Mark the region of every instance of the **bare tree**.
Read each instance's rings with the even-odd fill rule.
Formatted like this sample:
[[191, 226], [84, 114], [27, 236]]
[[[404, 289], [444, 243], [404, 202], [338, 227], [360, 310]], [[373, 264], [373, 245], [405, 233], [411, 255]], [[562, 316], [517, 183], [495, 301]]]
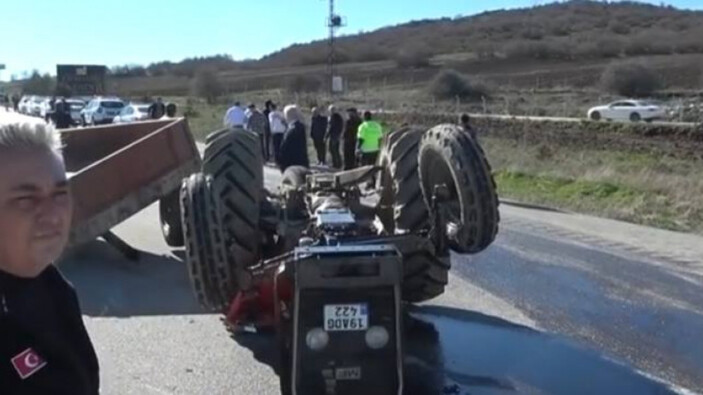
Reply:
[[222, 86], [217, 76], [214, 71], [207, 69], [203, 70], [199, 70], [196, 75], [193, 81], [193, 93], [197, 96], [204, 98], [210, 104], [214, 103], [217, 97], [221, 95], [222, 91]]

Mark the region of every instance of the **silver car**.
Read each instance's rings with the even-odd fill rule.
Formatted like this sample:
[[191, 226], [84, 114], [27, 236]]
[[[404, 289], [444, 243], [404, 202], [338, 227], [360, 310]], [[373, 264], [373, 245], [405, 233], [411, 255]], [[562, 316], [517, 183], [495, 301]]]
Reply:
[[112, 122], [114, 117], [120, 113], [125, 104], [123, 101], [117, 98], [107, 98], [103, 97], [93, 99], [80, 111], [81, 121], [83, 125], [92, 125], [107, 124]]

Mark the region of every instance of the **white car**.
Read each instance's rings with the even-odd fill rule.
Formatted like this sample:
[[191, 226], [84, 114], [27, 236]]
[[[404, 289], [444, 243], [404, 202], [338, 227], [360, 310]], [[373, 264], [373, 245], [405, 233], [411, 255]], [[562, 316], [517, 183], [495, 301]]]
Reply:
[[113, 123], [127, 123], [144, 120], [148, 118], [148, 114], [149, 104], [141, 104], [133, 103], [124, 107], [120, 113], [113, 119]]
[[28, 96], [26, 95], [21, 98], [19, 103], [18, 104], [18, 109], [20, 113], [25, 114], [29, 114], [30, 111], [29, 108], [33, 96]]
[[88, 103], [80, 112], [82, 125], [95, 125], [111, 123], [116, 115], [117, 116], [125, 105], [123, 101], [117, 98], [95, 98]]
[[620, 100], [607, 105], [592, 107], [588, 112], [588, 118], [592, 120], [616, 120], [636, 122], [643, 120], [648, 121], [665, 118], [666, 114], [665, 109], [660, 106], [647, 101], [637, 100]]
[[33, 96], [29, 104], [29, 115], [37, 116], [41, 116], [41, 112], [43, 105], [44, 100], [46, 100], [46, 98], [39, 96]]
[[39, 116], [47, 121], [52, 112], [51, 107], [51, 98], [44, 98], [40, 104], [39, 107]]
[[86, 105], [84, 101], [76, 99], [65, 99], [70, 108], [70, 112], [72, 120], [75, 124], [81, 124], [81, 111]]

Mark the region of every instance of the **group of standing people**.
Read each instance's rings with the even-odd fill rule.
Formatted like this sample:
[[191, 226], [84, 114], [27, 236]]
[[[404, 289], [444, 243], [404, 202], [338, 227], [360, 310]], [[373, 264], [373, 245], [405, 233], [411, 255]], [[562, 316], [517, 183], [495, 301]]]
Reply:
[[148, 118], [153, 120], [158, 119], [165, 117], [171, 118], [175, 117], [177, 111], [177, 107], [175, 103], [170, 102], [168, 103], [164, 103], [162, 98], [158, 97], [148, 108], [147, 112]]
[[328, 109], [329, 116], [325, 116], [318, 108], [312, 108], [311, 135], [316, 152], [319, 166], [327, 164], [327, 153], [331, 158], [331, 167], [339, 169], [349, 170], [361, 165], [366, 165], [375, 163], [380, 147], [383, 130], [381, 125], [373, 119], [371, 112], [366, 111], [361, 119], [356, 108], [348, 108], [346, 121], [335, 106], [331, 105]]
[[274, 161], [283, 173], [287, 167], [297, 165], [309, 167], [309, 161], [307, 151], [307, 139], [304, 121], [302, 113], [296, 105], [287, 105], [281, 112], [276, 104], [269, 100], [265, 104], [264, 111], [259, 111], [254, 103], [250, 104], [245, 111], [237, 101], [227, 112], [223, 120], [225, 127], [240, 127], [255, 133], [260, 137], [263, 158], [267, 162]]
[[[331, 168], [349, 170], [358, 166], [375, 163], [379, 150], [383, 131], [381, 125], [372, 119], [372, 114], [366, 111], [362, 119], [356, 108], [348, 108], [346, 120], [334, 104], [327, 108], [328, 115], [323, 114], [323, 110], [316, 107], [312, 109], [312, 116], [310, 122], [310, 134], [317, 156], [317, 165], [328, 165], [327, 156], [331, 157]], [[309, 167], [310, 163], [308, 156], [306, 125], [302, 112], [296, 105], [289, 105], [284, 108], [283, 112], [279, 111], [276, 104], [269, 100], [265, 104], [264, 111], [259, 111], [254, 103], [250, 104], [245, 111], [237, 101], [226, 113], [223, 120], [225, 127], [241, 127], [255, 133], [260, 137], [263, 157], [266, 162], [274, 161], [283, 172], [288, 166], [297, 165]]]
[[[327, 164], [327, 153], [331, 158], [331, 165], [333, 168], [349, 170], [356, 167], [356, 163], [357, 137], [358, 129], [362, 122], [355, 107], [347, 110], [348, 116], [346, 121], [335, 105], [330, 105], [328, 109], [329, 116], [325, 116], [319, 108], [312, 108], [311, 131], [311, 137], [313, 141], [316, 152], [319, 166]], [[340, 151], [341, 147], [343, 151], [343, 157]]]
[[[332, 105], [327, 108], [328, 115], [323, 114], [322, 110], [316, 107], [312, 109], [312, 117], [310, 121], [310, 134], [317, 156], [317, 164], [323, 166], [328, 164], [327, 155], [331, 158], [331, 166], [336, 169], [350, 170], [358, 166], [375, 163], [383, 133], [381, 125], [372, 119], [372, 114], [366, 111], [362, 120], [356, 108], [348, 108], [346, 120], [336, 106]], [[283, 172], [287, 166], [297, 165], [309, 167], [311, 162], [308, 157], [306, 125], [302, 112], [296, 105], [289, 105], [284, 108], [283, 112], [279, 111], [275, 103], [269, 100], [265, 103], [263, 111], [259, 111], [252, 102], [245, 111], [238, 101], [228, 110], [223, 120], [225, 127], [241, 127], [257, 134], [261, 140], [261, 147], [264, 161], [274, 161]]]

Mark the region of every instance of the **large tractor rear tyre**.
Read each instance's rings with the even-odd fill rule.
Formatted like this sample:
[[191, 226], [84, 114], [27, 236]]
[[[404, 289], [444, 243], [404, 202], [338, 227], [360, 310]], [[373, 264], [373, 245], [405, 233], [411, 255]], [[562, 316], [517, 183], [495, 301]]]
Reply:
[[179, 198], [180, 192], [179, 188], [178, 188], [161, 198], [159, 202], [160, 223], [165, 242], [171, 247], [184, 247], [184, 242], [183, 229], [181, 219], [181, 214]]
[[[391, 205], [393, 209], [392, 224], [394, 233], [416, 233], [429, 227], [429, 212], [423, 198], [418, 171], [418, 162], [419, 144], [426, 129], [418, 126], [411, 126], [397, 130], [395, 136], [388, 136], [392, 142], [386, 149], [380, 164], [384, 167], [381, 193], [383, 202]], [[432, 299], [442, 294], [448, 282], [448, 273], [450, 269], [450, 256], [437, 256], [433, 245], [428, 240], [426, 245], [398, 245], [403, 256], [404, 268], [404, 278], [402, 288], [402, 299], [407, 302], [416, 303]], [[386, 193], [385, 202], [383, 197]]]
[[219, 137], [225, 134], [232, 129], [226, 128], [224, 129], [218, 130], [211, 133], [206, 136], [205, 143], [208, 144], [210, 143]]
[[391, 182], [393, 193], [393, 217], [395, 233], [415, 233], [428, 226], [428, 210], [423, 200], [418, 173], [418, 154], [419, 144], [425, 130], [419, 127], [410, 128], [398, 138], [391, 148], [389, 154], [390, 160], [388, 168], [388, 175]]
[[409, 131], [420, 128], [413, 126], [406, 126], [386, 134], [383, 138], [380, 153], [378, 157], [377, 165], [382, 168], [381, 175], [378, 180], [378, 186], [380, 190], [380, 198], [379, 205], [384, 206], [392, 206], [393, 202], [393, 187], [389, 172], [391, 161], [391, 150], [393, 146], [398, 140], [401, 137]]
[[220, 216], [217, 199], [213, 196], [212, 183], [212, 178], [201, 173], [197, 173], [184, 180], [180, 193], [181, 214], [185, 238], [186, 254], [185, 260], [192, 286], [199, 302], [210, 311], [223, 312], [236, 290], [236, 282], [230, 269], [229, 262], [231, 258], [228, 251], [219, 221]]
[[241, 128], [232, 128], [221, 134], [206, 145], [203, 162], [203, 172], [213, 178], [213, 190], [221, 208], [221, 222], [228, 247], [237, 258], [237, 263], [241, 269], [245, 269], [257, 263], [260, 258], [261, 237], [259, 228], [260, 206], [263, 196], [263, 159], [258, 136]]
[[458, 126], [450, 124], [436, 126], [423, 135], [419, 150], [419, 173], [423, 196], [428, 208], [430, 206], [435, 186], [445, 184], [449, 193], [448, 210], [449, 217], [447, 228], [450, 248], [460, 253], [477, 253], [488, 247], [494, 240], [498, 231], [499, 215], [496, 188], [490, 166], [480, 145]]
[[402, 287], [402, 300], [408, 302], [417, 303], [435, 298], [443, 293], [448, 282], [448, 275], [451, 265], [449, 256], [437, 256], [434, 247], [428, 239], [425, 245], [412, 245], [398, 246], [403, 256], [404, 275]]

